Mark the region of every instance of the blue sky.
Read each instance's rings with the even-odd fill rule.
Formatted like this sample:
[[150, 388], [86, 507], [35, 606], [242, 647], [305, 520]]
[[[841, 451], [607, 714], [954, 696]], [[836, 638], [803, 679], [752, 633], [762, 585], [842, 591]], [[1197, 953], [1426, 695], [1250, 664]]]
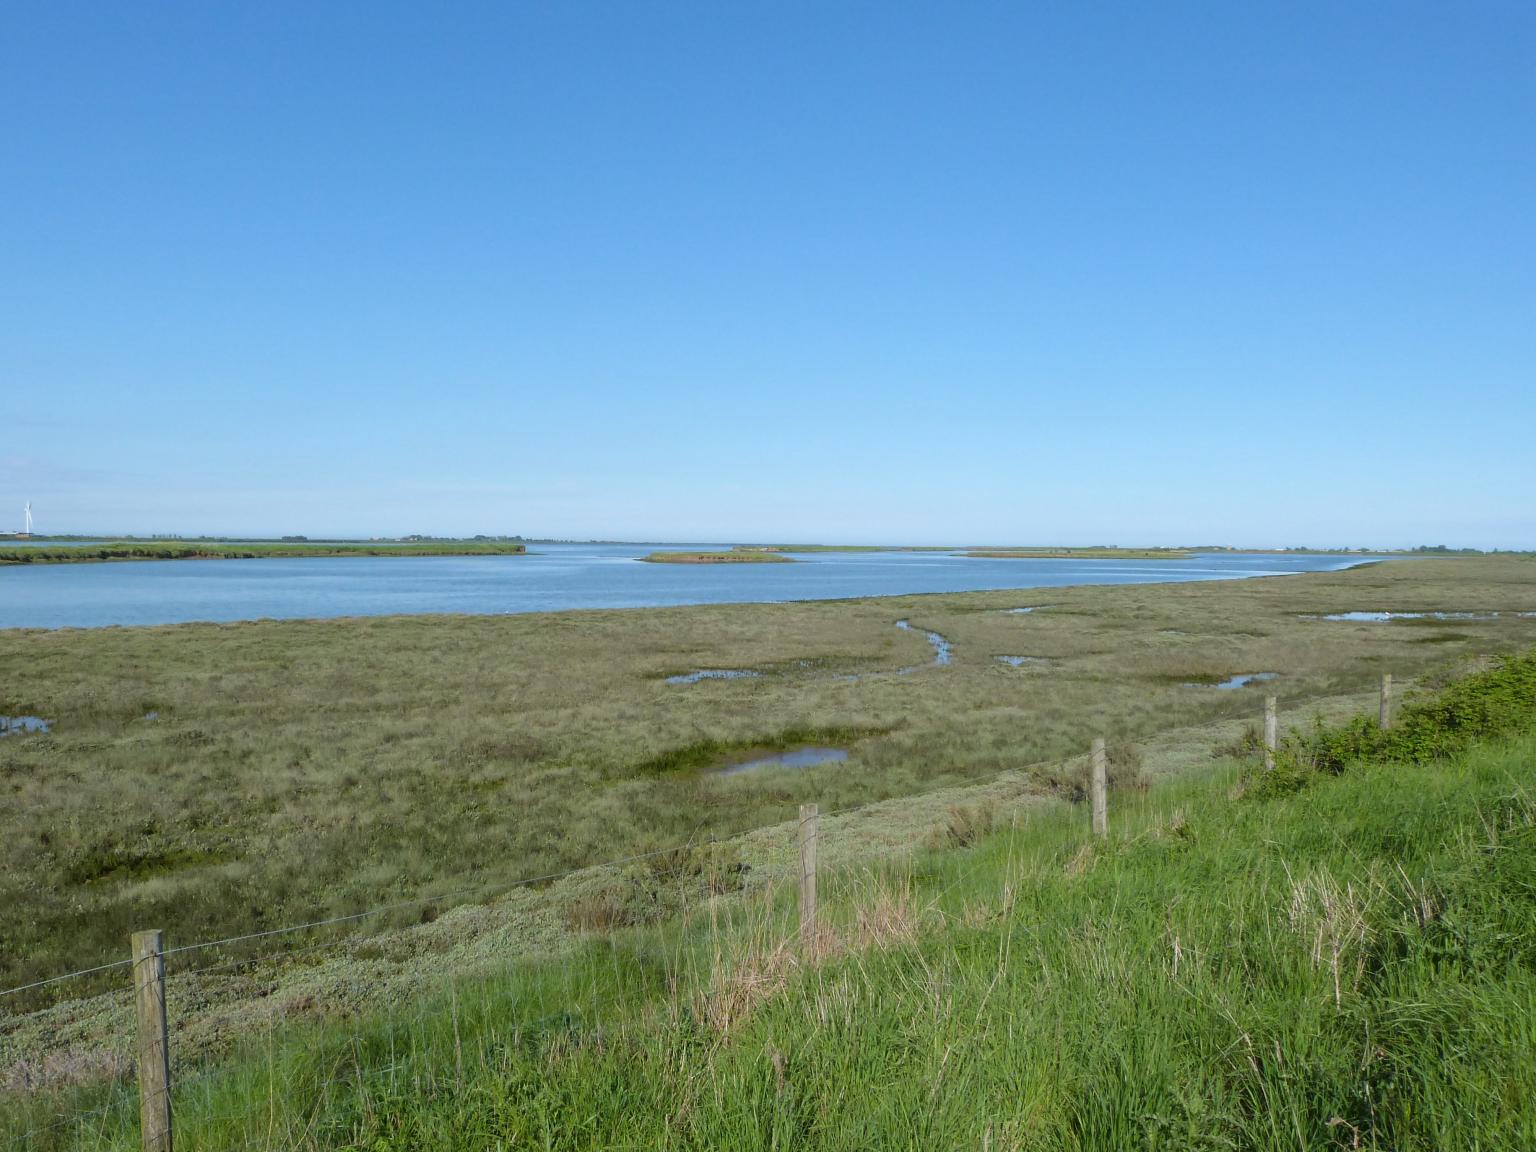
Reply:
[[32, 500], [40, 531], [366, 534], [503, 532], [572, 537], [916, 542], [1536, 545], [1536, 5], [1514, 4], [808, 5], [25, 3], [0, 13], [0, 531]]

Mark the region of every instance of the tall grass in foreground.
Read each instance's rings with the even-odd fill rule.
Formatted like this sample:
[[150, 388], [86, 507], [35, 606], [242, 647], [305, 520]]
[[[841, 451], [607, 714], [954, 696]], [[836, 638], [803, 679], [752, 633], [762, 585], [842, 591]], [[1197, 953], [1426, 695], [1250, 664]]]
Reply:
[[[1239, 766], [1114, 799], [1110, 839], [1090, 843], [1080, 811], [1063, 805], [961, 848], [924, 854], [900, 869], [835, 878], [817, 959], [802, 959], [787, 900], [770, 900], [726, 922], [701, 909], [684, 923], [598, 937], [570, 964], [509, 968], [504, 980], [454, 989], [405, 1015], [272, 1036], [177, 1100], [184, 1147], [404, 1149], [568, 1148], [1417, 1149], [1536, 1148], [1536, 736], [1525, 735], [1424, 764], [1361, 763], [1278, 798], [1245, 794]], [[127, 1114], [119, 1131], [94, 1138], [97, 1145], [133, 1147]]]

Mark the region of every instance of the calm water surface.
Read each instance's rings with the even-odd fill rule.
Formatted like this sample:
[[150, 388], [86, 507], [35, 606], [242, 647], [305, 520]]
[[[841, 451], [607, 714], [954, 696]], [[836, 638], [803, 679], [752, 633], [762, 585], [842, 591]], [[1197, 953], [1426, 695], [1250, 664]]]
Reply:
[[807, 768], [829, 763], [845, 762], [848, 758], [848, 752], [842, 748], [815, 746], [806, 746], [795, 749], [754, 759], [716, 770], [716, 774], [723, 776], [737, 775], [774, 767]]
[[[640, 563], [637, 558], [659, 549], [651, 545], [539, 545], [523, 556], [283, 558], [246, 560], [162, 561], [0, 567], [0, 628], [46, 628], [427, 613], [505, 614], [560, 610], [828, 599], [886, 595], [1222, 579], [1341, 569], [1361, 562], [1357, 557], [1202, 554], [1179, 561], [972, 559], [953, 553], [801, 553], [797, 564], [729, 565], [672, 565]], [[720, 546], [678, 544], [679, 550]]]

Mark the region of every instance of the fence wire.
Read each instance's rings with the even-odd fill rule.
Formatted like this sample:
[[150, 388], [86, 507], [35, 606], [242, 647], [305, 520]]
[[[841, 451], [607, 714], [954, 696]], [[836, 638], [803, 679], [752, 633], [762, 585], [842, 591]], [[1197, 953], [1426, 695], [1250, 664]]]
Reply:
[[[229, 1069], [211, 1063], [189, 1073], [179, 1069], [166, 1090], [176, 1103], [177, 1126], [197, 1148], [197, 1134], [230, 1125], [265, 1124], [267, 1132], [248, 1136], [242, 1145], [219, 1144], [227, 1149], [313, 1145], [317, 1125], [347, 1119], [334, 1111], [333, 1088], [349, 1089], [354, 1103], [364, 1087], [412, 1073], [411, 1084], [438, 1087], [443, 1077], [423, 1067], [417, 1051], [432, 1052], [426, 1023], [428, 996], [417, 996], [416, 1026], [422, 1046], [396, 1059], [394, 1027], [389, 1030], [391, 1058], [385, 1065], [363, 1068], [362, 1052], [368, 1037], [356, 1032], [346, 1040], [352, 1049], [349, 1069], [346, 1048], [339, 1053], [336, 1073], [305, 1083], [313, 1105], [295, 1114], [275, 1081], [267, 1086], [267, 1100], [243, 1108], [207, 1113], [229, 1082]], [[592, 870], [618, 867], [692, 850], [704, 842], [696, 839], [702, 820], [687, 840], [672, 846], [508, 881], [493, 881], [378, 906], [363, 911], [167, 948], [162, 957], [181, 957], [353, 923], [386, 913], [562, 880]], [[137, 1132], [139, 1092], [127, 1081], [110, 1088], [108, 1103], [57, 1118], [0, 1139], [4, 1152], [55, 1143], [64, 1131], [75, 1127], [77, 1139], [122, 1140]], [[596, 1029], [607, 1011], [635, 1000], [632, 978], [627, 986], [615, 952], [609, 953], [619, 978], [612, 992], [600, 993], [595, 965], [565, 969], [567, 992], [558, 1011], [518, 1026], [517, 1032], [546, 1032], [579, 1016], [588, 1031]], [[325, 940], [300, 949], [282, 948], [186, 968], [167, 968], [166, 987], [191, 977], [226, 972], [339, 948], [348, 943], [346, 938]], [[1086, 752], [1018, 765], [970, 782], [949, 782], [937, 790], [993, 784], [1048, 768], [1064, 769], [1086, 762]], [[666, 966], [664, 991], [675, 994], [687, 975], [707, 995], [707, 982], [699, 982], [701, 958], [680, 937], [677, 956]], [[1137, 737], [1145, 741], [1175, 731], [1197, 732], [1261, 717], [1251, 700], [1241, 700], [1215, 718]], [[131, 966], [132, 958], [75, 970], [0, 991], [0, 999]], [[817, 813], [819, 817], [843, 818], [886, 805], [920, 802], [934, 790], [849, 804]], [[961, 867], [940, 889], [925, 894], [924, 906], [932, 911], [960, 886], [973, 881], [985, 862], [978, 858]], [[1324, 692], [1280, 701], [1289, 713], [1325, 701], [1341, 704], [1368, 694], [1368, 690]], [[773, 948], [794, 949], [802, 945], [803, 924], [783, 924]], [[496, 1058], [497, 1052], [482, 1039], [472, 1054], [477, 1068]], [[767, 915], [778, 921], [789, 920], [793, 913], [773, 906], [774, 890], [769, 888]], [[693, 913], [686, 898], [680, 917], [686, 927]], [[828, 869], [821, 880], [830, 890], [838, 873]], [[640, 988], [641, 998], [655, 1000], [658, 989]], [[465, 1068], [456, 1052], [455, 1078], [462, 1078]], [[790, 821], [791, 835], [805, 823], [803, 818]], [[1405, 695], [1412, 681], [1402, 680], [1397, 686]], [[295, 1136], [293, 1125], [302, 1122], [302, 1131]]]
[[[623, 865], [688, 850], [698, 843], [692, 836], [682, 844], [603, 861], [587, 863], [560, 871], [509, 880], [492, 881], [380, 905], [356, 912], [167, 948], [161, 954], [167, 957], [357, 922], [380, 915], [480, 895], [558, 881], [586, 871]], [[0, 999], [82, 977], [132, 965], [129, 958], [64, 973], [0, 991]], [[1132, 741], [1145, 740], [1176, 731], [1198, 731], [1245, 719], [1258, 720], [1251, 703], [1243, 701], [1221, 716], [1195, 724], [1180, 725], [1161, 731], [1125, 738]], [[1049, 758], [1010, 767], [970, 783], [980, 785], [1050, 767], [1066, 767], [1086, 757], [1084, 753]], [[921, 791], [847, 805], [821, 814], [837, 817], [879, 805], [919, 800], [930, 793]], [[1339, 701], [1369, 693], [1371, 688], [1352, 692], [1336, 691], [1295, 698], [1280, 697], [1286, 711], [1327, 700]], [[1396, 684], [1404, 694], [1412, 685], [1406, 678]], [[739, 833], [743, 834], [775, 826], [767, 825]], [[959, 786], [948, 782], [945, 789]]]

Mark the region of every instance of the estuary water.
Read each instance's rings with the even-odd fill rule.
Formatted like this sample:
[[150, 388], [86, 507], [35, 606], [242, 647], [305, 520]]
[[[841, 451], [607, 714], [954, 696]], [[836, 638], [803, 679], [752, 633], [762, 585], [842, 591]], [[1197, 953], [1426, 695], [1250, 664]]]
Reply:
[[0, 629], [157, 625], [183, 622], [441, 613], [500, 614], [564, 610], [830, 599], [903, 594], [1226, 579], [1341, 569], [1361, 562], [1361, 557], [1209, 553], [1176, 560], [983, 559], [943, 552], [819, 552], [794, 554], [795, 564], [681, 565], [642, 563], [638, 558], [653, 551], [717, 549], [723, 545], [534, 545], [522, 556], [351, 557], [149, 561], [0, 567]]

